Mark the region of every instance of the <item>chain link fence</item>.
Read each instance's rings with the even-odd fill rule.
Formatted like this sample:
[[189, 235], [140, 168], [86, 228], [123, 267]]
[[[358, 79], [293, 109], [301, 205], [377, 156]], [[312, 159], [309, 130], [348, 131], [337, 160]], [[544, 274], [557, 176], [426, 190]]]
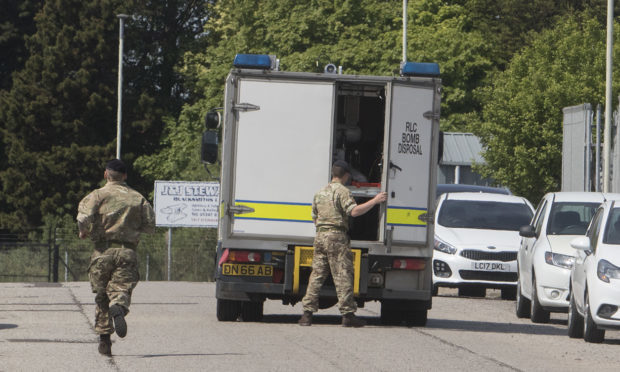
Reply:
[[[90, 258], [94, 247], [90, 240], [79, 240], [76, 226], [68, 227], [55, 226], [43, 228], [20, 234], [0, 234], [0, 281], [9, 282], [66, 281], [87, 281]], [[141, 281], [159, 281], [168, 279], [168, 269], [172, 281], [213, 281], [215, 263], [214, 261], [217, 236], [217, 229], [185, 228], [170, 229], [172, 233], [170, 250], [171, 254], [170, 267], [168, 260], [168, 240], [169, 228], [157, 228], [155, 234], [143, 234], [137, 250], [139, 262]]]

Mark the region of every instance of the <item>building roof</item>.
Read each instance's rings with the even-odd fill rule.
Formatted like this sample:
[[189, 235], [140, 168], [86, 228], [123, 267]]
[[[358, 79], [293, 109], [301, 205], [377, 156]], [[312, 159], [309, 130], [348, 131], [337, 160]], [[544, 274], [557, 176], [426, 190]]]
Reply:
[[485, 162], [481, 155], [483, 149], [478, 137], [470, 133], [446, 132], [445, 131], [444, 136], [442, 165], [464, 165], [469, 166], [475, 163], [484, 164]]

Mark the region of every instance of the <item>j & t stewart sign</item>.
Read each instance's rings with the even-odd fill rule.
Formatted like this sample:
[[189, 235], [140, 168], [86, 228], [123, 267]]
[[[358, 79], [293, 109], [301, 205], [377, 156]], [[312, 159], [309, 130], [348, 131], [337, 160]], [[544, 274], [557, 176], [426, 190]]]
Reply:
[[156, 225], [170, 227], [218, 227], [219, 196], [219, 183], [215, 182], [166, 181], [155, 181], [154, 207], [156, 216]]

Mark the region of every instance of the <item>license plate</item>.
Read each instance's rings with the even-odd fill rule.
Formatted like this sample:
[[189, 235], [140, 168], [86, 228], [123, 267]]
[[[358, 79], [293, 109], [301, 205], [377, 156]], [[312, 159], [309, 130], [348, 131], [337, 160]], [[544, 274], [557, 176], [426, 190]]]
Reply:
[[473, 270], [488, 271], [510, 271], [510, 264], [505, 263], [489, 262], [472, 262], [471, 266]]
[[273, 276], [273, 266], [263, 265], [237, 264], [224, 263], [222, 266], [222, 275], [239, 276]]

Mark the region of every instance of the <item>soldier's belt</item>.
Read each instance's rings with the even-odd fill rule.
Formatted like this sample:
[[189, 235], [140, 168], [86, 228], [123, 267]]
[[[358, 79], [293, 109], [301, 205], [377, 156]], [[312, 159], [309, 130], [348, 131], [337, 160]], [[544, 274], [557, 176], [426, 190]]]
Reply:
[[96, 242], [95, 245], [95, 249], [102, 252], [109, 248], [121, 248], [134, 249], [134, 251], [137, 247], [137, 244], [129, 242], [124, 242], [112, 240], [108, 241], [104, 241]]
[[321, 227], [317, 227], [316, 231], [319, 232], [346, 232], [346, 229], [342, 227], [328, 226], [319, 226]]

